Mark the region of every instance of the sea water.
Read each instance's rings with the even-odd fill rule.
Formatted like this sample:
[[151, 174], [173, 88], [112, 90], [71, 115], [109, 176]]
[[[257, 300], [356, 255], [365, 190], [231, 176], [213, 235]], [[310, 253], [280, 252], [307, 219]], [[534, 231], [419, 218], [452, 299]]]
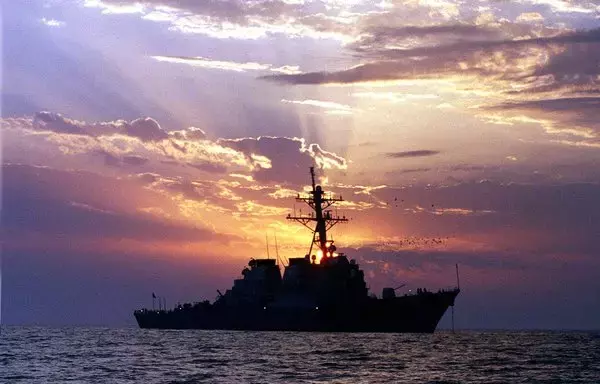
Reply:
[[181, 331], [93, 328], [3, 327], [0, 334], [0, 383], [519, 383], [600, 383], [600, 332], [532, 332], [462, 331], [454, 333], [443, 331], [428, 335], [404, 334], [341, 334], [285, 332]]

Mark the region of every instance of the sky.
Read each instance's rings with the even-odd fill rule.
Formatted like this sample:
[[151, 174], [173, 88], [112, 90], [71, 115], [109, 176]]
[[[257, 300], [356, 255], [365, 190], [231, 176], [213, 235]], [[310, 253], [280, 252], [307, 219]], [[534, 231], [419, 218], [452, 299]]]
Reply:
[[[308, 230], [285, 219], [287, 213], [308, 211], [293, 199], [310, 184], [309, 167], [315, 165], [320, 185], [345, 200], [336, 211], [352, 219], [331, 232], [338, 248], [361, 265], [372, 293], [380, 294], [383, 287], [406, 284], [405, 290], [423, 287], [434, 290], [456, 285], [455, 264], [460, 266], [461, 291], [456, 303], [457, 328], [548, 329], [599, 329], [600, 320], [600, 3], [596, 0], [198, 0], [1, 0], [2, 66], [2, 208], [1, 321], [10, 324], [134, 326], [133, 309], [151, 306], [153, 292], [167, 300], [167, 305], [216, 298], [216, 290], [228, 289], [249, 259], [279, 253], [284, 257], [304, 256], [312, 238]], [[448, 313], [439, 327], [451, 326]]]

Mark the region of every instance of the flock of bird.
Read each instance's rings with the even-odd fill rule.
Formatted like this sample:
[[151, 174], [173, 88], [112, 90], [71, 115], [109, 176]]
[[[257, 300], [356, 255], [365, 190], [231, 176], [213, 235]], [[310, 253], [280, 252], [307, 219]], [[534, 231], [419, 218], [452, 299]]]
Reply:
[[433, 247], [438, 246], [444, 244], [448, 241], [449, 237], [426, 237], [410, 236], [402, 239], [395, 243], [395, 245], [405, 248]]
[[[446, 244], [450, 237], [428, 237], [410, 236], [402, 239], [395, 243], [395, 245], [401, 248], [410, 249], [418, 249], [424, 247], [434, 247]], [[393, 204], [397, 207], [406, 201], [403, 199], [399, 199], [395, 196]], [[435, 204], [431, 204], [431, 208], [435, 211]], [[386, 203], [387, 205], [391, 205], [390, 203]]]
[[[395, 207], [398, 207], [398, 204], [404, 203], [405, 200], [404, 199], [400, 199], [400, 201], [396, 196], [394, 199], [393, 205], [394, 203]], [[431, 204], [431, 208], [434, 209], [435, 209], [435, 204]], [[386, 201], [386, 205], [391, 205], [391, 203], [387, 202]]]

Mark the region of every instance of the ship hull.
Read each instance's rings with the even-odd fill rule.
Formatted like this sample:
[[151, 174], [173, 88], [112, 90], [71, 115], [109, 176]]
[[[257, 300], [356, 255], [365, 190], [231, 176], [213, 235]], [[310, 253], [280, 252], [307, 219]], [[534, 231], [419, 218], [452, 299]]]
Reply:
[[157, 329], [208, 329], [231, 330], [272, 331], [342, 332], [432, 333], [449, 306], [453, 305], [459, 290], [411, 295], [387, 299], [369, 299], [360, 304], [312, 307], [308, 308], [287, 308], [271, 306], [249, 306], [221, 307], [214, 305], [206, 305], [175, 309], [168, 311], [157, 311], [145, 310], [135, 311], [134, 315], [140, 328]]

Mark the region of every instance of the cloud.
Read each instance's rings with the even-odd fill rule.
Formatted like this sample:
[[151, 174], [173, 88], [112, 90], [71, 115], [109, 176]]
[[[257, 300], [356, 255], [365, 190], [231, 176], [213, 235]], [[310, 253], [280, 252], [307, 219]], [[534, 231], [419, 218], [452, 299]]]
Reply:
[[243, 152], [250, 161], [257, 155], [270, 159], [271, 168], [258, 167], [253, 174], [256, 181], [263, 182], [281, 182], [303, 185], [306, 181], [306, 173], [310, 166], [316, 165], [322, 169], [347, 169], [347, 160], [341, 156], [323, 149], [316, 143], [309, 144], [302, 138], [297, 138], [262, 136], [257, 138], [225, 139], [218, 140], [219, 144]]
[[206, 132], [203, 129], [195, 127], [188, 127], [187, 129], [176, 131], [168, 131], [169, 135], [170, 135], [176, 139], [181, 140], [203, 140], [207, 138]]
[[499, 111], [510, 112], [516, 114], [526, 114], [535, 117], [549, 119], [541, 123], [547, 132], [553, 134], [568, 134], [576, 136], [580, 139], [589, 139], [596, 142], [600, 136], [600, 97], [582, 97], [572, 98], [564, 97], [555, 99], [545, 99], [515, 102], [508, 102], [489, 107], [490, 111]]
[[434, 205], [429, 209], [424, 208], [420, 206], [415, 207], [414, 213], [418, 213], [425, 212], [436, 215], [455, 215], [464, 216], [481, 215], [485, 215], [495, 213], [491, 210], [476, 210], [464, 208], [441, 208]]
[[46, 111], [35, 113], [33, 121], [33, 125], [36, 129], [43, 130], [54, 131], [52, 132], [71, 134], [84, 134], [85, 132], [78, 122], [62, 117], [62, 115]]
[[126, 10], [132, 13], [140, 13], [147, 19], [171, 23], [171, 29], [187, 33], [198, 33], [217, 38], [255, 39], [272, 34], [285, 34], [293, 36], [310, 36], [343, 39], [353, 28], [352, 22], [357, 20], [357, 15], [349, 12], [344, 13], [345, 6], [321, 3], [307, 4], [309, 3], [280, 0], [258, 0], [250, 1], [238, 0], [216, 1], [201, 1], [193, 2], [185, 0], [147, 0], [140, 2], [129, 0], [86, 0], [86, 6], [102, 8], [104, 12], [113, 12], [117, 10]]
[[267, 195], [271, 197], [274, 199], [285, 199], [294, 198], [299, 195], [299, 191], [283, 188], [279, 188], [272, 192]]
[[264, 205], [253, 201], [244, 201], [236, 204], [238, 211], [236, 214], [242, 217], [262, 217], [262, 218], [270, 216], [282, 217], [289, 212], [289, 208], [282, 208], [271, 206]]
[[305, 151], [308, 152], [318, 166], [323, 169], [347, 169], [347, 163], [346, 159], [332, 152], [327, 151], [322, 149], [318, 144], [313, 143], [306, 147]]
[[122, 160], [124, 164], [135, 166], [137, 166], [145, 164], [150, 160], [141, 156], [134, 155], [130, 155], [128, 156], [124, 156]]
[[410, 100], [431, 100], [440, 98], [440, 95], [430, 94], [411, 94], [399, 92], [377, 92], [370, 91], [366, 92], [356, 92], [351, 95], [359, 98], [388, 101], [394, 103], [407, 101]]
[[223, 165], [209, 162], [198, 162], [196, 163], [189, 163], [188, 165], [195, 168], [205, 172], [211, 173], [222, 174], [227, 172], [227, 167]]
[[480, 41], [486, 39], [498, 38], [502, 36], [501, 31], [496, 28], [464, 23], [466, 24], [413, 25], [409, 26], [382, 26], [376, 25], [365, 28], [363, 35], [359, 40], [348, 46], [358, 52], [367, 52], [377, 48], [383, 48], [393, 43], [398, 44], [404, 42], [407, 48], [414, 47], [419, 39], [437, 39], [429, 42], [435, 42], [442, 38], [444, 42], [453, 41], [456, 43], [463, 41]]
[[[196, 170], [211, 174], [224, 174], [229, 172], [237, 174], [251, 173], [254, 180], [262, 182], [283, 182], [292, 183], [305, 182], [304, 174], [309, 167], [315, 165], [321, 169], [343, 170], [347, 168], [348, 162], [344, 157], [323, 148], [317, 143], [308, 143], [302, 138], [268, 137], [210, 140], [203, 129], [192, 127], [175, 131], [166, 131], [153, 118], [142, 118], [127, 122], [123, 120], [89, 123], [73, 120], [52, 112], [40, 112], [33, 118], [3, 119], [3, 127], [7, 133], [5, 140], [23, 146], [31, 146], [34, 142], [40, 149], [40, 155], [50, 159], [49, 165], [63, 164], [68, 155], [76, 157], [79, 169], [93, 169], [99, 155], [103, 160], [103, 164], [129, 173], [133, 167], [143, 167], [139, 171], [154, 171], [171, 167], [169, 173], [192, 173]], [[6, 160], [21, 159], [22, 151], [10, 144], [11, 151]], [[25, 163], [40, 164], [37, 160], [30, 158]]]
[[47, 26], [52, 27], [61, 27], [65, 25], [65, 23], [61, 21], [54, 19], [42, 18], [40, 21]]
[[326, 109], [326, 113], [345, 113], [350, 114], [354, 113], [355, 109], [351, 106], [339, 103], [328, 101], [324, 101], [308, 99], [302, 100], [292, 100], [282, 99], [281, 102], [291, 104], [302, 105]]
[[147, 172], [143, 173], [140, 173], [134, 176], [144, 183], [150, 184], [155, 182], [160, 179], [160, 175], [156, 173]]
[[493, 107], [497, 109], [541, 109], [553, 112], [575, 111], [581, 118], [583, 123], [589, 123], [600, 116], [600, 97], [583, 97], [579, 98], [571, 98], [549, 99], [501, 104]]
[[279, 67], [275, 67], [270, 64], [263, 64], [252, 62], [241, 63], [228, 61], [212, 60], [207, 58], [201, 57], [166, 56], [152, 56], [152, 58], [158, 61], [180, 64], [184, 64], [196, 67], [238, 72], [257, 71], [267, 71], [285, 74], [291, 74], [300, 73], [299, 67], [295, 66], [286, 65]]
[[[479, 106], [470, 106], [472, 112], [480, 109], [526, 111], [525, 117], [537, 121], [548, 132], [580, 132], [593, 139], [588, 132], [597, 131], [597, 120], [593, 109], [587, 106], [594, 104], [593, 97], [600, 94], [600, 29], [572, 30], [507, 22], [503, 20], [488, 25], [450, 24], [399, 27], [390, 25], [364, 27], [362, 36], [346, 48], [362, 63], [335, 71], [318, 71], [289, 75], [270, 75], [259, 78], [289, 85], [349, 84], [414, 80], [445, 79], [449, 86], [440, 85], [438, 89], [443, 93], [460, 95], [462, 90], [478, 94]], [[405, 98], [392, 92], [369, 92], [355, 92], [354, 96], [398, 102]], [[484, 114], [476, 113], [486, 121], [493, 122]], [[509, 121], [495, 116], [496, 122]], [[444, 107], [457, 105], [445, 103]]]
[[370, 33], [385, 33], [386, 28], [397, 29], [399, 34], [419, 39], [428, 38], [435, 34], [467, 39], [476, 38], [487, 32], [473, 27], [464, 20], [473, 20], [476, 24], [489, 26], [491, 36], [495, 26], [506, 21], [506, 14], [523, 14], [529, 20], [537, 13], [555, 22], [562, 13], [577, 13], [592, 20], [600, 12], [591, 2], [559, 0], [528, 0], [521, 2], [500, 2], [492, 0], [484, 0], [478, 3], [445, 1], [393, 1], [373, 2], [341, 1], [237, 0], [193, 2], [185, 0], [147, 0], [140, 2], [132, 0], [86, 0], [85, 5], [102, 9], [105, 13], [128, 12], [141, 14], [144, 19], [169, 23], [172, 30], [188, 33], [198, 33], [217, 38], [256, 39], [279, 35], [334, 39], [347, 43], [352, 43]]
[[140, 3], [136, 3], [128, 1], [112, 1], [90, 0], [84, 0], [84, 5], [87, 7], [99, 7], [103, 9], [102, 14], [127, 14], [144, 13], [144, 6]]
[[598, 77], [600, 73], [600, 51], [597, 44], [572, 44], [567, 46], [562, 50], [550, 56], [546, 62], [534, 69], [531, 75], [533, 79], [539, 81], [531, 81], [531, 85], [513, 93], [518, 95], [524, 93], [541, 94], [545, 93], [551, 97], [561, 93], [567, 95], [570, 93], [575, 94], [579, 93], [584, 94], [594, 93], [599, 94], [600, 84], [600, 80]]
[[[161, 164], [185, 165], [190, 164], [201, 170], [222, 171], [229, 169], [236, 171], [247, 171], [259, 166], [269, 168], [269, 159], [262, 157], [252, 157], [208, 139], [205, 132], [201, 129], [193, 127], [177, 131], [168, 132], [161, 127], [157, 121], [149, 117], [137, 119], [129, 122], [123, 120], [90, 123], [73, 120], [51, 112], [39, 112], [33, 118], [3, 119], [3, 127], [7, 132], [5, 139], [25, 146], [27, 139], [38, 144], [40, 153], [54, 154], [54, 159], [60, 162], [65, 157], [56, 157], [56, 153], [80, 156], [80, 165], [84, 167], [86, 155], [91, 158], [101, 155], [107, 165], [115, 166], [130, 165], [141, 165], [153, 160]], [[12, 156], [20, 157], [20, 152], [11, 146]]]
[[516, 21], [519, 22], [540, 22], [544, 21], [544, 17], [539, 13], [535, 12], [525, 12], [527, 13], [522, 13], [517, 17]]
[[[63, 237], [83, 240], [94, 239], [107, 242], [111, 240], [128, 239], [143, 241], [160, 241], [173, 242], [184, 241], [195, 242], [227, 237], [215, 233], [211, 230], [158, 219], [139, 212], [135, 207], [148, 203], [147, 197], [153, 196], [154, 205], [165, 200], [158, 195], [143, 190], [141, 186], [92, 173], [64, 171], [48, 168], [9, 164], [3, 167], [3, 203], [2, 216], [3, 230], [17, 241], [19, 237], [34, 233], [58, 238]], [[131, 194], [126, 201], [110, 201], [126, 194]], [[18, 246], [6, 237], [9, 244]]]
[[598, 9], [593, 1], [583, 0], [526, 0], [526, 2], [536, 5], [544, 5], [550, 7], [554, 12], [565, 13], [577, 13], [590, 14], [597, 13]]
[[440, 153], [440, 151], [432, 150], [413, 150], [411, 151], [404, 151], [388, 153], [387, 152], [386, 156], [392, 158], [404, 158], [425, 157], [432, 156], [436, 155]]
[[[563, 45], [570, 44], [591, 44], [600, 42], [600, 29], [567, 33], [552, 36], [515, 39], [463, 41], [403, 49], [393, 48], [380, 48], [375, 45], [369, 45], [357, 52], [367, 57], [378, 57], [377, 61], [365, 64], [361, 64], [349, 69], [331, 72], [312, 72], [293, 75], [273, 75], [260, 77], [263, 79], [290, 84], [358, 83], [362, 82], [391, 80], [396, 80], [444, 75], [473, 73], [484, 76], [501, 75], [507, 68], [509, 64], [515, 65], [517, 60], [523, 57], [523, 49], [531, 47], [540, 47], [545, 48], [553, 44]], [[502, 67], [484, 67], [480, 64], [485, 57], [492, 57], [496, 52], [503, 52], [509, 61]], [[509, 77], [516, 68], [508, 73]]]
[[386, 176], [395, 177], [393, 176], [399, 175], [414, 174], [425, 173], [433, 170], [431, 169], [433, 168], [422, 167], [418, 167], [420, 168], [413, 168], [403, 169], [395, 171], [386, 172]]
[[[269, 18], [276, 18], [285, 13], [298, 8], [297, 4], [289, 3], [282, 1], [251, 1], [249, 2], [240, 0], [192, 2], [184, 0], [146, 0], [136, 3], [146, 7], [158, 7], [162, 6], [191, 12], [196, 15], [204, 15], [213, 18], [243, 25], [250, 23], [250, 18], [254, 16], [263, 16]], [[131, 1], [121, 0], [103, 0], [95, 2], [97, 6], [108, 5], [120, 5], [133, 3]]]
[[233, 173], [230, 173], [229, 176], [234, 178], [241, 179], [242, 179], [248, 182], [253, 182], [254, 180], [253, 176], [249, 175]]
[[150, 159], [140, 156], [134, 155], [116, 156], [106, 151], [102, 150], [96, 150], [95, 154], [104, 158], [104, 163], [108, 166], [116, 167], [131, 166], [140, 166], [146, 164]]
[[43, 111], [35, 114], [33, 121], [33, 128], [42, 131], [49, 131], [63, 134], [84, 135], [95, 137], [119, 134], [136, 138], [146, 142], [159, 141], [169, 138], [167, 132], [161, 128], [157, 121], [149, 117], [141, 118], [128, 122], [124, 120], [120, 120], [109, 122], [100, 122], [88, 123], [67, 118], [58, 113]]
[[158, 141], [164, 140], [168, 138], [167, 132], [161, 128], [157, 121], [151, 118], [147, 117], [145, 118], [141, 118], [134, 120], [129, 124], [124, 125], [123, 133], [127, 135], [132, 137], [136, 137], [145, 142]]

